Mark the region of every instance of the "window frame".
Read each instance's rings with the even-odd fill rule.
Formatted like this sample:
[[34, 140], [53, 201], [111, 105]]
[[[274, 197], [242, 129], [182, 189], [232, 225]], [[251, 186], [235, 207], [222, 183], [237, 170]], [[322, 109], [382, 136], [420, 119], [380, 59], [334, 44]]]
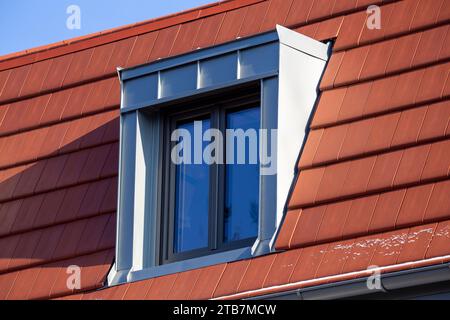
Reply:
[[[254, 237], [237, 240], [227, 243], [223, 241], [224, 231], [224, 220], [226, 165], [213, 164], [209, 167], [210, 173], [209, 185], [211, 192], [209, 197], [208, 228], [208, 247], [201, 248], [184, 252], [174, 253], [174, 238], [176, 181], [176, 166], [170, 159], [170, 152], [177, 143], [170, 140], [171, 134], [180, 122], [204, 119], [210, 119], [210, 128], [219, 128], [225, 139], [225, 132], [227, 128], [226, 117], [227, 113], [257, 107], [261, 110], [261, 90], [258, 85], [231, 90], [218, 96], [211, 96], [199, 104], [196, 100], [164, 110], [162, 115], [164, 123], [160, 149], [164, 157], [161, 189], [164, 190], [160, 199], [161, 203], [160, 220], [161, 235], [159, 239], [159, 245], [160, 251], [158, 263], [162, 265], [208, 255], [251, 246], [255, 243], [258, 233]], [[222, 150], [224, 159], [226, 159], [226, 149]], [[261, 130], [261, 111], [260, 113], [260, 128]], [[234, 93], [238, 97], [232, 97]]]

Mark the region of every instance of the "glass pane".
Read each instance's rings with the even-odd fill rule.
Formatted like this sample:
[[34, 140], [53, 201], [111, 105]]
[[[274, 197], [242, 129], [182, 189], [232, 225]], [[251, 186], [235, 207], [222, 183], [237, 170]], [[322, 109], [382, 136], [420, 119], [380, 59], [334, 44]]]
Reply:
[[240, 71], [239, 78], [241, 79], [261, 74], [275, 71], [278, 69], [279, 57], [279, 43], [271, 43], [247, 49], [240, 51], [240, 60], [239, 58]]
[[[256, 237], [258, 229], [259, 203], [259, 148], [260, 108], [256, 107], [227, 114], [227, 133], [231, 129], [241, 129], [246, 132], [244, 144], [239, 142], [244, 140], [237, 138], [239, 131], [232, 131], [236, 133], [232, 136], [227, 134], [227, 154], [225, 196], [224, 227], [224, 241], [227, 242]], [[245, 161], [243, 162], [242, 153], [245, 153]], [[234, 150], [232, 156], [230, 156], [230, 150]]]
[[[178, 126], [178, 129], [184, 129], [189, 132], [191, 137], [190, 154], [192, 158], [191, 164], [187, 163], [176, 165], [176, 196], [174, 234], [174, 252], [177, 253], [208, 247], [208, 223], [209, 201], [209, 167], [206, 163], [194, 164], [194, 122], [190, 122]], [[201, 121], [203, 133], [210, 128], [210, 120], [203, 120]], [[183, 157], [183, 151], [181, 151], [181, 157]], [[204, 143], [203, 149], [206, 144]]]

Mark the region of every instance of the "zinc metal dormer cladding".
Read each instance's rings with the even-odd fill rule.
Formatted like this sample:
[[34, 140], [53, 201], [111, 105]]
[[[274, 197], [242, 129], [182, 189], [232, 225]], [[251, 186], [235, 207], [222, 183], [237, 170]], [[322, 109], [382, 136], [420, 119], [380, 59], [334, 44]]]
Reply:
[[[302, 147], [306, 128], [317, 97], [317, 87], [327, 61], [329, 46], [280, 26], [276, 31], [262, 34], [128, 69], [118, 69], [122, 87], [119, 180], [116, 261], [109, 276], [109, 284], [133, 281], [251, 257], [270, 252], [285, 211], [285, 206], [294, 178], [298, 154]], [[208, 185], [215, 193], [211, 191], [206, 196], [213, 205], [208, 208], [213, 221], [208, 226], [208, 250], [199, 251], [198, 255], [168, 255], [167, 243], [174, 245], [173, 223], [166, 216], [179, 196], [169, 195], [176, 192], [176, 186], [167, 177], [171, 171], [166, 154], [169, 147], [167, 137], [168, 116], [172, 120], [172, 110], [190, 111], [200, 106], [206, 106], [209, 119], [220, 129], [229, 128], [225, 121], [233, 121], [232, 116], [254, 118], [253, 126], [271, 133], [263, 144], [259, 135], [259, 153], [272, 156], [270, 162], [258, 162], [258, 173], [255, 190], [257, 200], [255, 237], [231, 246], [217, 245], [217, 241], [221, 242], [224, 214], [220, 214], [221, 193], [226, 191], [218, 178]], [[221, 169], [211, 171], [219, 178]], [[205, 117], [201, 111], [198, 116]], [[189, 123], [182, 122], [187, 128]]]

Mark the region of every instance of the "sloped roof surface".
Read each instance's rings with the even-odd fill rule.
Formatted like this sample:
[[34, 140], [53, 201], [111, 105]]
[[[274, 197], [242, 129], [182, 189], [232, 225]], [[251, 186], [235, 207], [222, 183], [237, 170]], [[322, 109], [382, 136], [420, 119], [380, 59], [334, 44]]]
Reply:
[[[239, 298], [364, 276], [368, 266], [377, 265], [387, 272], [450, 261], [450, 139], [450, 78], [450, 30], [450, 2], [446, 0], [405, 0], [401, 1], [357, 0], [235, 0], [227, 1], [174, 15], [0, 58], [0, 299], [35, 299], [52, 298], [75, 299], [171, 299]], [[281, 252], [262, 257], [219, 265], [100, 290], [114, 258], [118, 147], [118, 111], [120, 95], [115, 66], [127, 67], [273, 29], [279, 23], [318, 40], [336, 39], [333, 52], [320, 86], [321, 94], [306, 143], [298, 164], [298, 175], [276, 246]], [[66, 288], [66, 267], [78, 264], [82, 269], [82, 289], [73, 291]], [[381, 5], [382, 28], [371, 30], [366, 27], [366, 7], [371, 4]]]

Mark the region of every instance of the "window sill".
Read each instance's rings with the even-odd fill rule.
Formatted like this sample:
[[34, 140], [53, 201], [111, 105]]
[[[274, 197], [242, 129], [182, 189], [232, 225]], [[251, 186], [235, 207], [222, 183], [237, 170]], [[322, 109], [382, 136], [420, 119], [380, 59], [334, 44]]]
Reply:
[[[214, 265], [252, 258], [255, 254], [252, 254], [252, 247], [241, 248], [232, 250], [194, 258], [176, 262], [174, 262], [158, 266], [149, 267], [141, 270], [131, 270], [123, 272], [119, 272], [112, 274], [108, 278], [108, 285], [110, 286], [129, 282], [133, 282], [167, 275], [201, 268]], [[262, 254], [258, 251], [258, 255]]]

